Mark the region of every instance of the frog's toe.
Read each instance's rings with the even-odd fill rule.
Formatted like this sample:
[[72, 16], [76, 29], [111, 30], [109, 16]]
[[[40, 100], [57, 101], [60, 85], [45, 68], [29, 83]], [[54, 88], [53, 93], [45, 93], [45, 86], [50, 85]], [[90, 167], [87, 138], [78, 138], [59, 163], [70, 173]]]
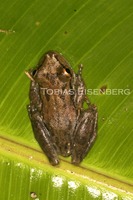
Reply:
[[49, 159], [50, 163], [54, 166], [59, 164], [59, 159], [51, 159], [53, 160]]
[[81, 145], [77, 145], [75, 144], [73, 149], [72, 152], [72, 158], [71, 163], [75, 165], [79, 165], [80, 163], [83, 159], [85, 155], [84, 148], [85, 150], [85, 147]]
[[81, 161], [81, 159], [79, 158], [72, 158], [71, 163], [75, 165], [79, 165]]

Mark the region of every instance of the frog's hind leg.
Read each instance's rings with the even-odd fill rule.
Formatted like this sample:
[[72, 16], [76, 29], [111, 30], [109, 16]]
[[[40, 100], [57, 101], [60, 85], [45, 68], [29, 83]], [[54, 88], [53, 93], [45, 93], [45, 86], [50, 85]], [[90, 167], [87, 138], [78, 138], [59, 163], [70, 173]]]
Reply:
[[57, 165], [59, 162], [58, 156], [55, 148], [54, 147], [53, 142], [51, 140], [51, 136], [50, 138], [49, 132], [46, 127], [43, 121], [41, 116], [40, 115], [40, 114], [34, 106], [35, 105], [28, 105], [27, 108], [31, 122], [34, 134], [34, 135], [40, 146], [47, 156], [49, 160], [52, 165]]
[[75, 164], [79, 164], [83, 159], [90, 149], [90, 148], [96, 137], [97, 123], [97, 110], [96, 106], [91, 104], [87, 110], [81, 112], [76, 128], [74, 132], [74, 136], [72, 150], [72, 163]]
[[[54, 143], [51, 138], [48, 130], [44, 122], [40, 112], [42, 108], [42, 105], [40, 97], [40, 89], [38, 83], [37, 84], [34, 80], [32, 81], [31, 82], [29, 96], [30, 100], [30, 104], [27, 107], [28, 112], [30, 120], [31, 120], [32, 127], [33, 129], [34, 135], [40, 146], [44, 152], [47, 156], [49, 160], [52, 165], [57, 165], [59, 162], [57, 151], [54, 145]], [[33, 76], [33, 71], [31, 71], [30, 76]]]

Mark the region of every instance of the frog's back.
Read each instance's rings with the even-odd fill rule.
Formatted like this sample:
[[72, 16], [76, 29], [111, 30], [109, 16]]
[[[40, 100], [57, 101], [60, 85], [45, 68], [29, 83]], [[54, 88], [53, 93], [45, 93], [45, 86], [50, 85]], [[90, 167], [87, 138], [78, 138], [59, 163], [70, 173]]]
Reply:
[[43, 107], [43, 117], [45, 122], [48, 129], [51, 134], [53, 141], [57, 147], [60, 154], [64, 156], [67, 156], [71, 154], [71, 141], [73, 136], [73, 132], [76, 125], [76, 110], [72, 102], [70, 101], [65, 101], [60, 99], [60, 97], [56, 97], [54, 100], [51, 96], [51, 101], [50, 98], [48, 104]]

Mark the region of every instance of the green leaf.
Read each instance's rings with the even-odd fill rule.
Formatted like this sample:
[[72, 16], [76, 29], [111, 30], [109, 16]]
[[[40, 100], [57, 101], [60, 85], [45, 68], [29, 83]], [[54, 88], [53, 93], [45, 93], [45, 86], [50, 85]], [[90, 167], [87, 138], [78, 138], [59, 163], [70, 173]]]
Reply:
[[[0, 24], [0, 65], [1, 69], [0, 78], [0, 160], [0, 198], [3, 200], [26, 200], [31, 199], [32, 192], [36, 192], [35, 200], [74, 199], [86, 200], [91, 199], [121, 199], [126, 200], [133, 199], [133, 153], [132, 149], [133, 133], [132, 125], [133, 113], [133, 97], [132, 92], [133, 78], [133, 52], [132, 48], [133, 34], [133, 11], [132, 0], [124, 1], [126, 0], [85, 0], [80, 1], [72, 0], [65, 1], [49, 0], [50, 1], [37, 0], [19, 1], [13, 0], [9, 2], [6, 0], [0, 3], [0, 11], [1, 15]], [[88, 90], [87, 93], [92, 103], [96, 104], [98, 108], [98, 136], [95, 143], [86, 157], [80, 166], [73, 166], [70, 162], [70, 158], [61, 157], [61, 164], [56, 167], [51, 166], [34, 138], [29, 119], [27, 114], [26, 107], [28, 103], [29, 79], [25, 76], [24, 71], [36, 65], [39, 59], [44, 53], [50, 49], [55, 50], [63, 54], [70, 63], [76, 72], [80, 63], [84, 64], [83, 76]], [[107, 94], [100, 94], [100, 89]]]

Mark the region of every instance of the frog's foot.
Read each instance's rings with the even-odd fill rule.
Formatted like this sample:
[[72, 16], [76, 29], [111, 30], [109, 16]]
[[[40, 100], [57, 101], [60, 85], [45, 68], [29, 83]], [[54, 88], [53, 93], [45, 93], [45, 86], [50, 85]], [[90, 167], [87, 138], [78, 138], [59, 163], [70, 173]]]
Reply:
[[72, 149], [72, 163], [75, 164], [79, 164], [83, 159], [86, 155], [90, 149], [90, 148], [96, 137], [97, 121], [97, 109], [95, 105], [90, 105], [88, 109], [82, 112], [79, 118], [74, 134], [73, 144]]

